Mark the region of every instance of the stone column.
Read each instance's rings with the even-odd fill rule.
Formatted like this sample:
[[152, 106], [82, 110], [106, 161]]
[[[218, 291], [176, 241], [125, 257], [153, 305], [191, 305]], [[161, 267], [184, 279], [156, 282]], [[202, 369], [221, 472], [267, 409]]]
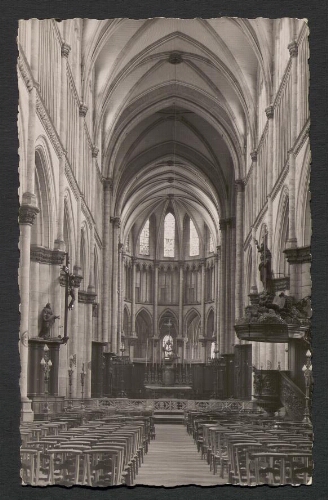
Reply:
[[59, 198], [57, 220], [57, 237], [55, 241], [55, 248], [62, 250], [64, 250], [63, 225], [64, 217], [64, 201], [65, 179], [66, 152], [67, 136], [67, 59], [71, 49], [69, 45], [63, 42], [61, 48], [61, 53], [62, 57], [61, 62], [61, 83], [60, 106], [60, 137], [64, 150], [60, 156], [59, 161]]
[[31, 406], [31, 402], [27, 397], [28, 365], [29, 313], [30, 283], [30, 253], [31, 227], [34, 222], [35, 216], [39, 211], [35, 204], [35, 197], [29, 193], [24, 193], [19, 215], [20, 231], [20, 265], [19, 269], [20, 283], [20, 314], [21, 318], [20, 325], [20, 351], [21, 371], [20, 380], [21, 402], [21, 417], [22, 421], [33, 421], [34, 415]]
[[135, 293], [136, 277], [136, 258], [132, 256], [132, 284], [131, 305], [131, 335], [134, 336], [136, 335], [135, 322], [135, 307], [136, 297]]
[[104, 191], [104, 197], [103, 202], [104, 206], [103, 213], [103, 269], [102, 292], [102, 320], [103, 342], [107, 343], [110, 342], [109, 329], [109, 312], [110, 308], [109, 299], [109, 289], [110, 267], [109, 263], [110, 259], [110, 219], [111, 199], [112, 179], [104, 179], [103, 183]]
[[158, 335], [157, 325], [158, 321], [158, 270], [159, 264], [156, 260], [154, 263], [154, 288], [153, 295], [154, 299], [153, 310], [153, 335], [155, 339]]
[[[288, 176], [289, 184], [289, 232], [287, 244], [287, 249], [297, 248], [296, 225], [296, 193], [295, 195], [296, 187], [295, 173], [296, 161], [296, 156], [293, 148], [295, 144], [297, 136], [297, 65], [298, 47], [297, 43], [294, 41], [288, 45], [292, 64], [291, 69], [292, 88], [291, 103], [291, 149], [289, 152], [289, 172]], [[296, 296], [298, 283], [297, 282], [297, 266], [291, 263], [290, 266], [290, 296]]]
[[20, 281], [20, 342], [19, 346], [21, 367], [20, 383], [21, 401], [21, 417], [22, 421], [33, 421], [34, 415], [31, 406], [31, 402], [27, 396], [28, 366], [29, 315], [30, 301], [30, 256], [31, 234], [31, 227], [39, 210], [36, 204], [36, 198], [34, 193], [35, 187], [35, 151], [36, 129], [36, 92], [35, 83], [37, 79], [38, 64], [39, 20], [31, 19], [31, 53], [30, 66], [34, 81], [29, 88], [29, 106], [27, 140], [26, 190], [23, 194], [19, 213], [20, 235], [19, 245], [20, 249], [19, 279]]
[[235, 218], [231, 217], [232, 218], [227, 219], [228, 227], [228, 231], [227, 240], [228, 244], [227, 251], [227, 279], [227, 307], [227, 316], [228, 320], [226, 321], [227, 325], [227, 342], [228, 352], [230, 355], [233, 351], [233, 347], [235, 343], [234, 318], [235, 318], [235, 277], [236, 247], [236, 239], [235, 222]]
[[117, 344], [118, 338], [118, 333], [117, 329], [118, 323], [118, 263], [118, 249], [119, 239], [120, 221], [120, 217], [111, 217], [110, 221], [113, 225], [113, 243], [112, 276], [112, 318], [111, 341], [111, 348], [112, 352], [117, 353], [120, 346]]
[[86, 333], [85, 337], [86, 347], [86, 354], [85, 358], [87, 375], [85, 381], [85, 394], [86, 398], [91, 398], [91, 378], [92, 374], [91, 369], [92, 347], [93, 333], [93, 304], [96, 298], [95, 289], [94, 264], [94, 227], [95, 226], [91, 225], [90, 232], [90, 259], [89, 282], [87, 291], [88, 293], [88, 302], [85, 307], [86, 307]]
[[221, 242], [221, 269], [220, 278], [221, 278], [219, 287], [220, 291], [219, 295], [220, 313], [219, 323], [220, 325], [220, 335], [219, 350], [221, 354], [227, 354], [226, 335], [226, 309], [225, 311], [226, 305], [226, 231], [227, 227], [225, 218], [220, 220]]
[[201, 259], [201, 308], [201, 336], [204, 337], [206, 336], [205, 327], [205, 267], [206, 261], [205, 259]]
[[214, 298], [215, 302], [215, 319], [216, 339], [217, 347], [219, 350], [220, 342], [220, 324], [219, 317], [220, 319], [219, 310], [219, 294], [220, 272], [220, 265], [221, 247], [217, 245], [217, 252], [215, 258], [215, 294]]
[[121, 338], [123, 327], [123, 316], [122, 318], [123, 310], [123, 293], [122, 295], [123, 287], [123, 244], [119, 242], [118, 247], [118, 291], [117, 289], [118, 297], [118, 321], [117, 328], [118, 334], [118, 338], [117, 342], [119, 347], [121, 344]]
[[183, 299], [184, 279], [184, 262], [180, 260], [179, 265], [179, 334], [178, 332], [179, 337], [183, 337]]
[[92, 151], [92, 161], [93, 165], [92, 166], [92, 176], [91, 180], [92, 184], [91, 199], [92, 206], [91, 208], [94, 218], [97, 210], [97, 201], [98, 203], [97, 194], [97, 174], [98, 176], [97, 169], [97, 159], [99, 151], [99, 149], [95, 146], [93, 146]]
[[[31, 275], [30, 282], [30, 302], [29, 325], [29, 329], [31, 337], [37, 337], [39, 333], [39, 329], [38, 320], [40, 312], [39, 287], [39, 282], [40, 278], [39, 271], [40, 264], [37, 258], [33, 258], [31, 254], [30, 271]], [[33, 252], [33, 245], [31, 250]]]
[[238, 318], [242, 316], [243, 308], [243, 265], [244, 261], [243, 256], [243, 245], [244, 223], [244, 190], [245, 186], [243, 180], [238, 180], [235, 182], [236, 188], [236, 266], [235, 289], [235, 317]]
[[79, 118], [80, 116], [79, 125], [79, 156], [80, 160], [79, 167], [77, 171], [77, 181], [81, 192], [83, 192], [83, 177], [85, 165], [84, 164], [84, 147], [83, 149], [84, 141], [84, 129], [85, 119], [88, 109], [88, 107], [82, 102], [79, 107]]
[[253, 189], [252, 190], [252, 197], [253, 199], [252, 204], [253, 210], [252, 208], [253, 222], [254, 222], [257, 216], [258, 211], [257, 202], [258, 196], [257, 175], [257, 151], [255, 150], [250, 153], [250, 154], [252, 161], [252, 181], [253, 179], [252, 185]]
[[268, 248], [272, 251], [273, 232], [272, 215], [272, 198], [271, 194], [273, 186], [273, 172], [274, 168], [273, 165], [274, 145], [273, 130], [274, 126], [273, 122], [274, 112], [274, 108], [272, 104], [265, 109], [265, 111], [268, 121], [268, 147], [267, 168], [268, 198], [267, 196], [268, 204], [268, 219], [267, 223], [268, 229]]
[[225, 342], [226, 354], [230, 354], [230, 340], [229, 342], [230, 334], [230, 325], [231, 301], [231, 241], [230, 220], [228, 217], [225, 221], [226, 228], [225, 233], [225, 287], [224, 292], [226, 296], [225, 299]]

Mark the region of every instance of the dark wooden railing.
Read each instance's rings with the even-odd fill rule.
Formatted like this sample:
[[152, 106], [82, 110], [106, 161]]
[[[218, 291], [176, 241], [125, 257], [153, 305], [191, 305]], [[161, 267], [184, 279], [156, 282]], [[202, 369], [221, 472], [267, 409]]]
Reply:
[[302, 420], [304, 416], [305, 404], [305, 395], [294, 382], [290, 379], [286, 373], [280, 371], [280, 399], [285, 409], [288, 416], [295, 420]]

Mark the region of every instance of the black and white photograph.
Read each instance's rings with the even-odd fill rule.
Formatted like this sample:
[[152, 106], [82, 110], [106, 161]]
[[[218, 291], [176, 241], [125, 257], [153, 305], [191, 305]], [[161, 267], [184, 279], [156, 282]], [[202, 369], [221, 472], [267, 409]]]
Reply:
[[145, 19], [28, 19], [17, 21], [18, 79], [19, 198], [20, 388], [21, 484], [34, 486], [75, 485], [103, 488], [118, 486], [206, 486], [311, 485], [313, 472], [311, 305], [311, 169], [309, 91], [309, 29], [307, 20], [287, 17], [273, 19], [228, 17], [183, 19], [161, 17]]

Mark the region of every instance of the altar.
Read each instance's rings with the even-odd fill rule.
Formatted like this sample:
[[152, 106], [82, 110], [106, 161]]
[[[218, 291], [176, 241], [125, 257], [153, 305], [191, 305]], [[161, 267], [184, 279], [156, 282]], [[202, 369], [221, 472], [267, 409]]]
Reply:
[[155, 364], [148, 366], [146, 370], [144, 387], [148, 396], [152, 398], [158, 398], [187, 399], [191, 396], [192, 388], [192, 379], [190, 366], [185, 365], [181, 363], [177, 363], [174, 359], [168, 359], [160, 364]]

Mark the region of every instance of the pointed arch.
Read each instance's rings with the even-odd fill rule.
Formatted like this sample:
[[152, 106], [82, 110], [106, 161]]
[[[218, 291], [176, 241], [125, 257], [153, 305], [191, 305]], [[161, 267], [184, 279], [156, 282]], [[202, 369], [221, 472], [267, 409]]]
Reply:
[[296, 219], [296, 227], [298, 231], [298, 238], [299, 246], [309, 246], [311, 241], [312, 224], [311, 217], [311, 208], [310, 204], [311, 198], [310, 186], [311, 156], [310, 147], [308, 143], [306, 149], [304, 156], [300, 178], [297, 200]]
[[123, 312], [123, 329], [124, 335], [129, 336], [131, 331], [131, 315], [129, 309], [126, 304], [125, 304]]
[[32, 226], [31, 235], [32, 244], [40, 245], [48, 248], [52, 248], [55, 237], [54, 225], [56, 210], [56, 199], [51, 158], [46, 139], [42, 136], [38, 136], [35, 152], [35, 193], [38, 207], [40, 211], [36, 219], [36, 223]]
[[206, 318], [206, 336], [207, 338], [211, 338], [215, 336], [215, 318], [214, 309], [212, 306], [207, 313]]
[[65, 244], [65, 248], [69, 255], [72, 261], [74, 261], [76, 256], [76, 229], [74, 219], [74, 214], [72, 202], [71, 192], [67, 189], [64, 194], [64, 210], [63, 235]]
[[150, 358], [150, 348], [149, 339], [152, 335], [153, 330], [152, 325], [152, 316], [146, 308], [141, 308], [138, 312], [136, 316], [135, 322], [136, 328], [137, 341], [134, 348], [134, 356], [137, 358]]
[[289, 274], [289, 266], [284, 253], [283, 252], [285, 249], [288, 238], [289, 226], [289, 191], [286, 185], [282, 189], [278, 208], [278, 212], [277, 221], [274, 240], [274, 264], [273, 271], [275, 277], [281, 277]]

